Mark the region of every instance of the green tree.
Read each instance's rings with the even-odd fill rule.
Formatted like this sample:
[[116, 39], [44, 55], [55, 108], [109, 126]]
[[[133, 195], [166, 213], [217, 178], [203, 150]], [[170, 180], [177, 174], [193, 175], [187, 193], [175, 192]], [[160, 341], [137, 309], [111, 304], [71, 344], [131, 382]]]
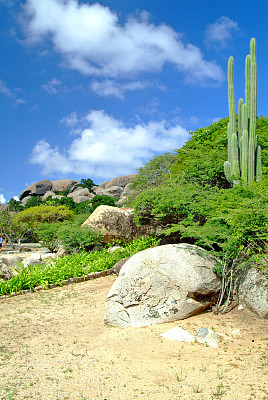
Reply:
[[13, 219], [13, 224], [18, 228], [25, 232], [35, 232], [35, 228], [39, 223], [46, 222], [52, 223], [54, 222], [68, 220], [72, 220], [74, 215], [72, 211], [65, 206], [59, 206], [41, 205], [37, 207], [32, 207], [22, 211], [17, 214]]
[[93, 183], [95, 182], [91, 181], [93, 180], [89, 178], [86, 179], [81, 179], [81, 183], [78, 186], [85, 188], [88, 188], [91, 193], [92, 191], [92, 187], [95, 186], [99, 186]]

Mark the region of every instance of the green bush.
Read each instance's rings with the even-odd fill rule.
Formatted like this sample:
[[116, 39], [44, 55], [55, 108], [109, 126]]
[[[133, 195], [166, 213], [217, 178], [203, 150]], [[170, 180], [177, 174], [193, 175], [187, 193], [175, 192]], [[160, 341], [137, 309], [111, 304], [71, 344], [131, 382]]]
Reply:
[[137, 175], [131, 182], [131, 196], [128, 200], [128, 203], [132, 201], [138, 194], [145, 190], [149, 188], [153, 188], [161, 186], [165, 178], [169, 179], [171, 171], [172, 166], [176, 160], [176, 155], [171, 153], [166, 153], [154, 156], [152, 160], [145, 164], [143, 167], [139, 168]]
[[57, 237], [60, 241], [64, 248], [68, 253], [79, 253], [83, 251], [90, 251], [95, 245], [100, 244], [103, 238], [101, 233], [87, 226], [80, 227], [70, 223], [65, 223], [60, 225], [57, 231]]
[[32, 196], [31, 198], [27, 200], [26, 204], [24, 205], [24, 209], [28, 209], [28, 208], [40, 206], [40, 205], [44, 204], [44, 200], [43, 202], [41, 196]]
[[61, 285], [63, 280], [70, 278], [74, 278], [75, 280], [79, 277], [91, 273], [106, 270], [111, 268], [120, 260], [135, 254], [139, 251], [144, 250], [149, 247], [153, 247], [157, 245], [157, 239], [148, 237], [144, 238], [142, 237], [114, 252], [110, 252], [109, 249], [103, 249], [98, 252], [93, 252], [77, 254], [70, 256], [62, 257], [56, 260], [54, 260], [49, 264], [34, 265], [26, 268], [21, 268], [18, 270], [18, 274], [7, 281], [0, 281], [0, 295], [4, 295], [18, 292], [27, 289], [33, 289], [37, 286], [41, 285], [44, 288], [48, 288], [48, 285], [55, 283]]
[[41, 205], [37, 207], [32, 207], [22, 211], [17, 214], [13, 219], [13, 224], [25, 230], [33, 230], [39, 223], [46, 222], [51, 223], [59, 221], [69, 220], [73, 219], [74, 213], [70, 210], [64, 206]]
[[60, 242], [57, 235], [58, 230], [62, 222], [51, 223], [47, 223], [45, 222], [43, 223], [39, 223], [37, 227], [35, 229], [35, 233], [38, 239], [42, 244], [42, 246], [46, 247], [47, 248], [52, 252], [56, 251], [58, 249]]
[[159, 227], [162, 231], [162, 235], [170, 236], [178, 242], [187, 242], [199, 245], [211, 251], [220, 258], [227, 254], [230, 263], [250, 242], [258, 245], [259, 253], [264, 253], [268, 240], [268, 201], [267, 180], [263, 179], [261, 182], [252, 184], [249, 188], [238, 187], [231, 189], [222, 189], [207, 187], [203, 188], [199, 185], [195, 184], [182, 185], [176, 190], [170, 187], [163, 186], [156, 189], [145, 191], [138, 196], [134, 203], [136, 221], [141, 224], [157, 221]]
[[101, 205], [105, 205], [116, 206], [114, 198], [111, 197], [107, 195], [97, 195], [93, 197], [91, 201], [91, 210], [92, 212], [98, 207]]

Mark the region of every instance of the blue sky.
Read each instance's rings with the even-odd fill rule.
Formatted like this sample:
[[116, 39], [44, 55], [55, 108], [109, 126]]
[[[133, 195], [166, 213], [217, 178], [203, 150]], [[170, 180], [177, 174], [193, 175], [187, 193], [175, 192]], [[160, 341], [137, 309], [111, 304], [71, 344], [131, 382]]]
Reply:
[[98, 2], [71, 0], [0, 0], [0, 44], [1, 48], [0, 79], [0, 98], [1, 162], [0, 201], [4, 202], [17, 195], [29, 185], [43, 179], [56, 180], [66, 178], [78, 179], [90, 178], [96, 183], [119, 176], [133, 173], [155, 155], [181, 147], [189, 138], [188, 131], [209, 125], [220, 118], [228, 116], [227, 81], [227, 64], [229, 56], [233, 56], [235, 61], [234, 75], [236, 107], [240, 96], [244, 98], [244, 65], [251, 37], [255, 37], [257, 42], [258, 90], [258, 115], [267, 115], [267, 74], [268, 0], [235, 0], [105, 0]]

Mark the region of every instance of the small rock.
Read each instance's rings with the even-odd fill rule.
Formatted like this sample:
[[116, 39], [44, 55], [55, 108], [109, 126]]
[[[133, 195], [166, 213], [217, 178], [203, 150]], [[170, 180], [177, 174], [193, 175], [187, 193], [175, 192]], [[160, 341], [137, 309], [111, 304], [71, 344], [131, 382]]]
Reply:
[[161, 334], [160, 336], [167, 338], [167, 339], [180, 341], [187, 342], [194, 342], [195, 340], [195, 339], [188, 331], [183, 329], [179, 327], [175, 327]]
[[12, 272], [8, 266], [1, 261], [0, 264], [0, 279], [7, 280], [11, 279], [13, 275]]
[[210, 347], [217, 348], [219, 344], [219, 340], [218, 336], [213, 330], [206, 328], [200, 328], [197, 332], [196, 336], [196, 340], [200, 343], [203, 343]]
[[240, 336], [241, 334], [241, 333], [240, 329], [235, 329], [231, 331], [231, 334], [235, 336]]
[[239, 305], [238, 308], [238, 310], [243, 310], [245, 308], [241, 305]]

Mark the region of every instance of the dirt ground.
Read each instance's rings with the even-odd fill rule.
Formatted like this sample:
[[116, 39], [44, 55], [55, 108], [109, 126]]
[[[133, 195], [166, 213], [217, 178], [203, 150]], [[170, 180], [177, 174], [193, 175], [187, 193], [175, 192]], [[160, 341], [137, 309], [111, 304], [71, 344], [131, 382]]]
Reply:
[[[91, 281], [0, 300], [0, 399], [73, 400], [130, 400], [134, 399], [165, 400], [185, 399], [190, 400], [201, 400], [222, 399], [239, 400], [268, 399], [268, 324], [245, 310], [235, 309], [226, 315], [215, 315], [211, 312], [206, 312], [185, 320], [142, 328], [117, 328], [105, 326], [103, 322], [105, 298], [116, 276], [109, 276]], [[220, 346], [216, 349], [197, 343], [184, 343], [163, 338], [159, 335], [175, 326], [180, 326], [194, 335], [199, 328], [204, 327], [213, 328], [216, 333], [222, 334]]]

